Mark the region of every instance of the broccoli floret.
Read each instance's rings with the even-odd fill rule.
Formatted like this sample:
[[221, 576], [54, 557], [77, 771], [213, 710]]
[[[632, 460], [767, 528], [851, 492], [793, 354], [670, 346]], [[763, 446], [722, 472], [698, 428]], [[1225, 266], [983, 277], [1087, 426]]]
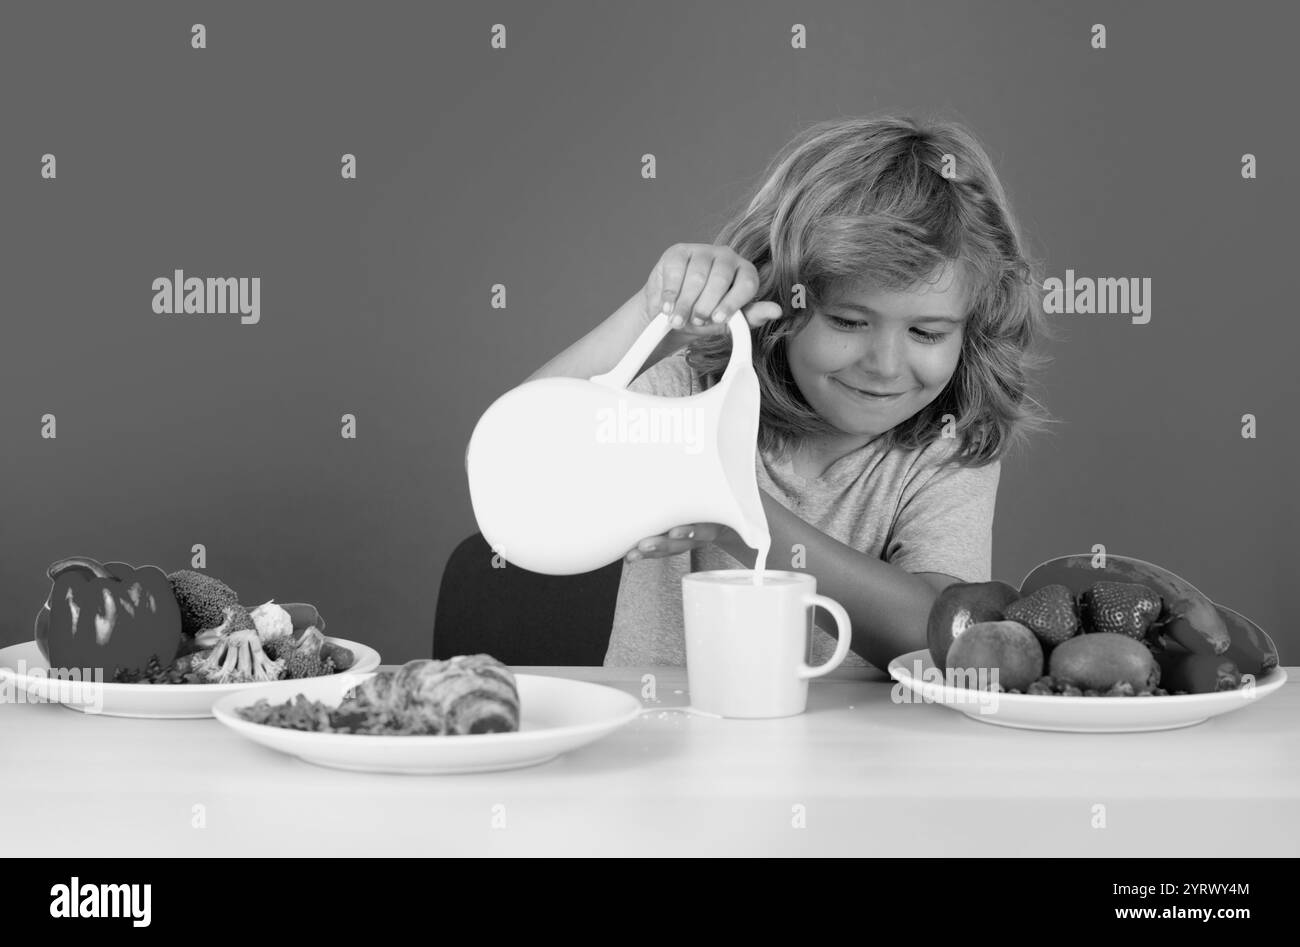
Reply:
[[319, 652], [312, 654], [298, 651], [294, 653], [288, 660], [286, 667], [287, 677], [294, 679], [325, 676], [335, 673], [335, 667], [332, 659], [327, 658], [322, 660]]
[[238, 605], [238, 595], [222, 581], [204, 573], [186, 569], [170, 573], [168, 577], [180, 609], [183, 634], [194, 637], [204, 630], [219, 627], [225, 620], [224, 609]]
[[297, 642], [289, 633], [273, 637], [263, 642], [263, 651], [273, 660], [287, 660], [297, 646]]
[[257, 631], [256, 625], [249, 611], [238, 603], [223, 608], [223, 617], [218, 627], [218, 631], [223, 634], [248, 630]]
[[270, 658], [263, 649], [260, 637], [248, 612], [241, 606], [226, 606], [222, 624], [215, 630], [218, 636], [215, 645], [202, 659], [194, 662], [194, 669], [204, 681], [211, 683], [239, 683], [276, 680], [283, 676], [285, 661]]
[[337, 669], [333, 660], [322, 655], [321, 649], [325, 639], [322, 633], [313, 626], [305, 630], [297, 640], [290, 635], [281, 635], [268, 640], [263, 647], [269, 656], [285, 663], [286, 677], [294, 679], [323, 676], [335, 673]]

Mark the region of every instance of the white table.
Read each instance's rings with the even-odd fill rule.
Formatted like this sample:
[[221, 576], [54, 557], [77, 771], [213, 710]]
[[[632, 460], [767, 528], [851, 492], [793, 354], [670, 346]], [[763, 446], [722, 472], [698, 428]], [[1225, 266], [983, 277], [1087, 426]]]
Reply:
[[642, 696], [642, 674], [655, 674], [657, 708], [608, 738], [538, 767], [497, 773], [440, 777], [362, 774], [319, 768], [250, 743], [213, 720], [144, 720], [85, 715], [50, 704], [0, 705], [3, 837], [6, 856], [278, 855], [345, 856], [583, 855], [1297, 856], [1300, 847], [1300, 668], [1281, 691], [1255, 705], [1191, 728], [1153, 733], [1097, 735], [1021, 731], [980, 723], [941, 705], [891, 702], [892, 681], [875, 671], [843, 669], [812, 685], [808, 714], [769, 721], [720, 720], [670, 711], [688, 704], [684, 669], [529, 668], [515, 670], [600, 682]]

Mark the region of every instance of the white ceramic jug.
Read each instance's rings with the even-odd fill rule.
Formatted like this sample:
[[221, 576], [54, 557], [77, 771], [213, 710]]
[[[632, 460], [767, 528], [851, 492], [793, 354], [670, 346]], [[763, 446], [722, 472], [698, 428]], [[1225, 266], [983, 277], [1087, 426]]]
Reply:
[[728, 525], [751, 547], [764, 550], [770, 540], [755, 473], [760, 398], [758, 380], [752, 366], [750, 326], [739, 311], [727, 323], [733, 340], [730, 361], [718, 383], [707, 391], [682, 398], [666, 398], [626, 390], [639, 369], [671, 328], [666, 314], [659, 313], [612, 371], [589, 379], [553, 377], [529, 381], [500, 396], [479, 419], [467, 447], [466, 465], [473, 512], [485, 540], [507, 562], [537, 573], [561, 575], [589, 572], [621, 558], [642, 539], [688, 523], [709, 522]]

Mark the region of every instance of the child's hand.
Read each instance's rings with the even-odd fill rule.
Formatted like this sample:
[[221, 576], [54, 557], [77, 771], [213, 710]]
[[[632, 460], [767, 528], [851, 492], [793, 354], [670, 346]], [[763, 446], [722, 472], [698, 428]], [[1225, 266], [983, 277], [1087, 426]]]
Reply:
[[782, 307], [776, 302], [752, 302], [760, 284], [757, 271], [753, 264], [728, 247], [719, 245], [676, 244], [665, 252], [651, 274], [643, 290], [646, 319], [652, 321], [661, 311], [670, 313], [673, 328], [689, 335], [711, 335], [727, 332], [726, 321], [738, 310], [743, 310], [750, 325], [755, 327], [783, 315]]
[[673, 528], [667, 534], [644, 538], [625, 557], [625, 561], [631, 562], [646, 558], [661, 558], [708, 545], [712, 543], [740, 542], [739, 535], [728, 526], [712, 523], [696, 523]]

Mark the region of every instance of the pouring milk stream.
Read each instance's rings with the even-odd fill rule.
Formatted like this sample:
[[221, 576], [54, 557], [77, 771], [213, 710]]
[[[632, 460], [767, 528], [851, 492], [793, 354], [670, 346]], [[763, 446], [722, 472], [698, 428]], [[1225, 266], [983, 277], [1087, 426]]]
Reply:
[[621, 558], [641, 540], [689, 523], [710, 522], [730, 526], [757, 554], [752, 582], [761, 585], [771, 541], [757, 483], [755, 467], [760, 403], [759, 382], [753, 368], [750, 326], [739, 310], [727, 321], [732, 340], [730, 362], [714, 388], [680, 399], [627, 391], [638, 370], [671, 328], [667, 314], [659, 313], [612, 371], [587, 379], [552, 377], [528, 381], [500, 396], [478, 420], [467, 449], [466, 464], [472, 507], [480, 530], [492, 549], [508, 562], [542, 574], [565, 575], [593, 571]]

